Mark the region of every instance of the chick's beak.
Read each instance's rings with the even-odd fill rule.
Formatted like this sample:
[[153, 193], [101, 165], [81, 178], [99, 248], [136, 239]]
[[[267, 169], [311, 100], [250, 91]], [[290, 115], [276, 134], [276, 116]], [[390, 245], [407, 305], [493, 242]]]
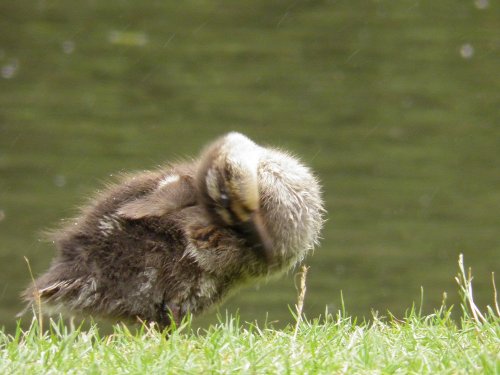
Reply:
[[266, 228], [265, 224], [263, 220], [262, 216], [258, 210], [257, 210], [252, 213], [248, 222], [248, 228], [254, 237], [258, 242], [260, 246], [258, 247], [261, 251], [262, 255], [265, 259], [267, 263], [271, 264], [273, 260], [272, 252], [273, 248], [273, 243]]

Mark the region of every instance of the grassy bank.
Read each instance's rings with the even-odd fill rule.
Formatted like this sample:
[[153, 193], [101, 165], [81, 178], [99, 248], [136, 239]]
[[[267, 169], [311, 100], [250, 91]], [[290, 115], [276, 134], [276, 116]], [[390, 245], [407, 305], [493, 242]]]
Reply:
[[[451, 319], [451, 308], [442, 307], [433, 314], [424, 316], [412, 308], [404, 319], [397, 319], [389, 314], [385, 319], [375, 314], [370, 322], [355, 322], [343, 312], [315, 320], [299, 319], [296, 325], [280, 330], [239, 322], [237, 317], [228, 317], [205, 331], [193, 331], [188, 320], [180, 327], [172, 331], [167, 340], [165, 335], [145, 325], [135, 333], [121, 325], [115, 325], [113, 334], [101, 335], [96, 325], [87, 330], [72, 330], [61, 322], [44, 322], [48, 327], [40, 332], [39, 322], [36, 318], [28, 331], [18, 328], [14, 336], [0, 332], [0, 374], [88, 373], [103, 374], [127, 373], [136, 374], [228, 373], [281, 373], [326, 373], [383, 373], [454, 374], [461, 373], [500, 374], [500, 315], [496, 301], [486, 312], [478, 311], [472, 297], [471, 279], [462, 268], [458, 280], [463, 294], [462, 317], [459, 321]], [[297, 313], [299, 317], [304, 293], [298, 302]]]
[[371, 323], [356, 324], [346, 317], [339, 317], [321, 322], [306, 322], [301, 324], [296, 335], [294, 329], [283, 330], [263, 329], [247, 324], [240, 325], [235, 317], [210, 328], [207, 332], [191, 332], [186, 329], [175, 331], [167, 341], [158, 331], [145, 329], [137, 333], [132, 333], [125, 328], [117, 326], [111, 335], [101, 336], [96, 327], [84, 332], [78, 330], [71, 332], [60, 324], [53, 324], [50, 331], [39, 337], [36, 325], [27, 332], [18, 331], [13, 338], [0, 333], [1, 351], [0, 374], [88, 373], [103, 374], [128, 373], [134, 374], [231, 373], [357, 373], [463, 373], [500, 374], [499, 342], [499, 320], [494, 318], [482, 324], [466, 318], [458, 325], [447, 318], [447, 313], [423, 317], [412, 314], [402, 321], [374, 319]]

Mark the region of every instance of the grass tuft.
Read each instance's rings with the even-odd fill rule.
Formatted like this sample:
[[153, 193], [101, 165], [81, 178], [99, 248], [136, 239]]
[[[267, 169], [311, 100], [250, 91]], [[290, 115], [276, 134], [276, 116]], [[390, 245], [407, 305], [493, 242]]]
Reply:
[[446, 307], [444, 296], [442, 306], [433, 313], [425, 316], [414, 305], [401, 320], [389, 313], [385, 318], [374, 312], [371, 321], [357, 322], [347, 315], [344, 307], [335, 315], [326, 313], [324, 317], [308, 320], [303, 314], [306, 268], [302, 269], [298, 291], [298, 300], [294, 313], [296, 322], [282, 330], [250, 323], [241, 323], [238, 316], [221, 316], [218, 323], [204, 330], [193, 330], [190, 316], [178, 326], [162, 333], [144, 322], [136, 331], [122, 324], [115, 325], [111, 334], [102, 335], [96, 323], [85, 329], [80, 326], [73, 329], [60, 319], [51, 319], [43, 331], [35, 314], [28, 330], [22, 330], [20, 323], [12, 336], [0, 330], [0, 374], [44, 374], [51, 373], [96, 374], [140, 373], [157, 374], [212, 373], [222, 374], [275, 373], [299, 374], [308, 373], [369, 373], [396, 374], [403, 373], [426, 374], [496, 374], [500, 373], [500, 319], [495, 285], [494, 290], [494, 306], [483, 312], [474, 304], [471, 271], [466, 272], [460, 256], [457, 280], [462, 297], [462, 316], [459, 323], [451, 318], [452, 307]]

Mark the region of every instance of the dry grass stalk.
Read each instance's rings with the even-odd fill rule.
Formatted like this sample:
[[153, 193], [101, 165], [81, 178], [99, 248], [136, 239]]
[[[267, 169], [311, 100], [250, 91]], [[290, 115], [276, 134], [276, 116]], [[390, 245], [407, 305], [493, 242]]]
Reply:
[[297, 316], [296, 319], [296, 323], [294, 333], [294, 339], [296, 338], [299, 326], [302, 320], [304, 303], [306, 291], [306, 282], [307, 272], [309, 268], [305, 265], [302, 265], [301, 269], [296, 276], [300, 277], [299, 284], [298, 288], [296, 284], [296, 286], [298, 293], [297, 303], [295, 307]]
[[[469, 310], [472, 315], [472, 319], [479, 325], [486, 323], [488, 320], [475, 303], [474, 301], [472, 283], [473, 278], [470, 266], [466, 274], [463, 258], [463, 254], [460, 254], [458, 262], [459, 266], [459, 274], [455, 278], [458, 284], [459, 288], [463, 295], [464, 308]], [[494, 295], [494, 310], [488, 307], [490, 313], [499, 317], [500, 317], [500, 309], [498, 303], [497, 290], [495, 284], [494, 274], [492, 271], [492, 280]]]

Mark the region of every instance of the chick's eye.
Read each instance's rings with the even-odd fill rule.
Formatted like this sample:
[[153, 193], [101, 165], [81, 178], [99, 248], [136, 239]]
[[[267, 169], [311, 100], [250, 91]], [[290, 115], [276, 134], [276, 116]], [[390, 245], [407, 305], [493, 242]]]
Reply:
[[224, 208], [228, 208], [230, 203], [230, 201], [228, 195], [225, 193], [221, 193], [220, 196], [220, 203]]

